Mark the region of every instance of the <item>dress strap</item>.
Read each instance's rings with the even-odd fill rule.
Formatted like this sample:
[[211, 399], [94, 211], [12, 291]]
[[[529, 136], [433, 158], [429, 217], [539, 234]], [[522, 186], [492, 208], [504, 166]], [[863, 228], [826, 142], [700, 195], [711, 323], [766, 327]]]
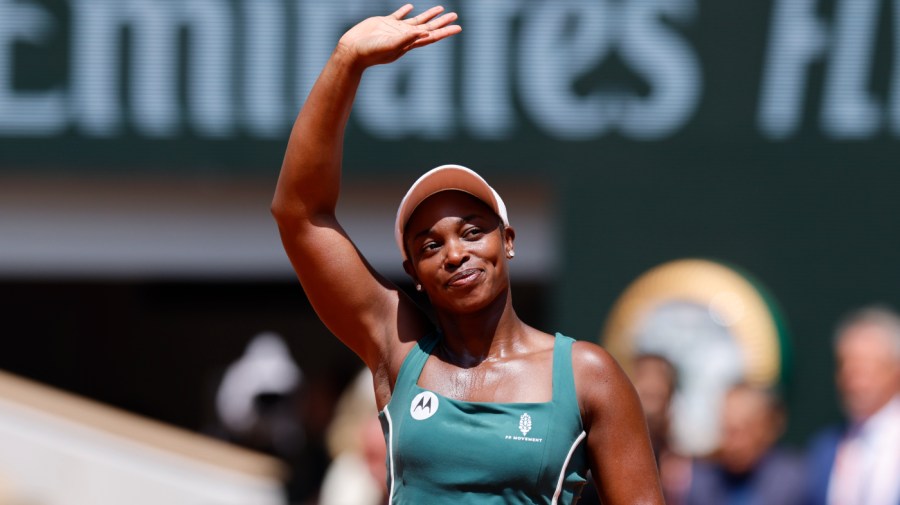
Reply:
[[572, 350], [574, 339], [556, 332], [555, 339], [553, 357], [552, 385], [553, 391], [553, 402], [564, 409], [574, 406], [577, 413], [579, 411], [572, 362]]
[[405, 392], [410, 390], [417, 382], [422, 370], [434, 347], [440, 338], [440, 332], [434, 331], [418, 340], [408, 353], [400, 369], [394, 390], [394, 396], [399, 392]]

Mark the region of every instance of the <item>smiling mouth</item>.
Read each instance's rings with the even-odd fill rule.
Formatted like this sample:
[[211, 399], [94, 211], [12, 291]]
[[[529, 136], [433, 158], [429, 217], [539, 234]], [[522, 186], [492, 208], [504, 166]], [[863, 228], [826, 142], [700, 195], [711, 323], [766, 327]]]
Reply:
[[453, 287], [464, 287], [474, 282], [480, 275], [482, 271], [472, 268], [464, 270], [453, 275], [447, 283], [448, 286]]

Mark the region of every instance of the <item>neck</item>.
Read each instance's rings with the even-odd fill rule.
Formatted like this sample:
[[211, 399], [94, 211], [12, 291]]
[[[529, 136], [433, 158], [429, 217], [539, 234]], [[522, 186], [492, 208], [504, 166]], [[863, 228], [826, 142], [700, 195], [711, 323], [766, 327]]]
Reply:
[[453, 363], [464, 368], [474, 367], [487, 360], [500, 358], [515, 351], [522, 341], [528, 327], [519, 319], [514, 310], [508, 292], [485, 309], [469, 314], [439, 314], [438, 318], [444, 338], [441, 344], [443, 357]]

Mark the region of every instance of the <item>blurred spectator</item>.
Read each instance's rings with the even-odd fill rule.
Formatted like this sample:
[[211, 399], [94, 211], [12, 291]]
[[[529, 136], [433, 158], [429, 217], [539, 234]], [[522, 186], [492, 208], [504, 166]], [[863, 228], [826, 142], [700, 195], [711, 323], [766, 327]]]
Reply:
[[632, 380], [640, 399], [646, 417], [651, 440], [660, 473], [660, 480], [667, 503], [674, 505], [679, 503], [679, 498], [685, 495], [690, 473], [690, 460], [674, 451], [671, 444], [671, 407], [678, 383], [678, 373], [673, 363], [667, 358], [658, 354], [647, 353], [638, 355], [633, 362]]
[[328, 445], [333, 461], [326, 473], [318, 505], [379, 505], [385, 503], [387, 498], [386, 479], [386, 448], [375, 400], [372, 374], [365, 368], [347, 388], [339, 400], [334, 419], [329, 427], [327, 437]]
[[[641, 354], [634, 358], [630, 377], [640, 399], [647, 423], [651, 442], [660, 472], [661, 482], [668, 504], [674, 503], [668, 496], [678, 494], [687, 461], [673, 452], [669, 445], [671, 403], [677, 387], [677, 371], [672, 362], [662, 355], [654, 354]], [[599, 504], [595, 483], [591, 478], [583, 490], [579, 505], [592, 505]]]
[[851, 314], [839, 325], [835, 335], [834, 348], [836, 360], [836, 385], [847, 421], [844, 425], [826, 430], [814, 439], [809, 452], [809, 505], [900, 505], [900, 318], [894, 311], [881, 307], [867, 307]]
[[801, 459], [776, 445], [785, 428], [786, 418], [782, 403], [774, 392], [744, 384], [739, 384], [729, 389], [724, 399], [721, 415], [721, 430], [720, 445], [711, 460], [696, 460], [691, 467], [688, 490], [683, 503], [690, 505], [794, 505], [802, 502], [805, 491], [803, 480], [805, 473]]
[[244, 354], [226, 369], [216, 395], [216, 412], [228, 438], [245, 446], [287, 458], [294, 456], [302, 444], [302, 431], [295, 406], [302, 375], [282, 337], [274, 333], [265, 332], [255, 336], [247, 346]]
[[319, 474], [310, 471], [310, 466], [319, 467], [310, 463], [311, 444], [307, 440], [302, 414], [305, 408], [301, 387], [304, 382], [303, 374], [282, 337], [273, 332], [264, 332], [257, 335], [248, 343], [242, 356], [225, 369], [215, 394], [215, 423], [206, 429], [210, 434], [245, 447], [278, 457], [288, 464], [291, 473], [285, 487], [290, 503], [299, 503], [306, 500], [317, 491]]
[[677, 371], [671, 362], [663, 356], [654, 354], [643, 354], [635, 358], [633, 365], [632, 381], [638, 393], [647, 422], [651, 441], [658, 464], [669, 452], [670, 409], [677, 383]]

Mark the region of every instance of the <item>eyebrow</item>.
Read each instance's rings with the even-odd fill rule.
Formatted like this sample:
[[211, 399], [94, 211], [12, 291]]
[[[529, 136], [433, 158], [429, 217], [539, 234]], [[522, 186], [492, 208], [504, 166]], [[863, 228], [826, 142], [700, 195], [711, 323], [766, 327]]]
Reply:
[[[471, 214], [457, 219], [457, 223], [466, 223], [471, 221], [482, 216], [479, 214]], [[420, 231], [413, 235], [412, 240], [416, 240], [430, 233], [433, 228], [429, 228]]]

